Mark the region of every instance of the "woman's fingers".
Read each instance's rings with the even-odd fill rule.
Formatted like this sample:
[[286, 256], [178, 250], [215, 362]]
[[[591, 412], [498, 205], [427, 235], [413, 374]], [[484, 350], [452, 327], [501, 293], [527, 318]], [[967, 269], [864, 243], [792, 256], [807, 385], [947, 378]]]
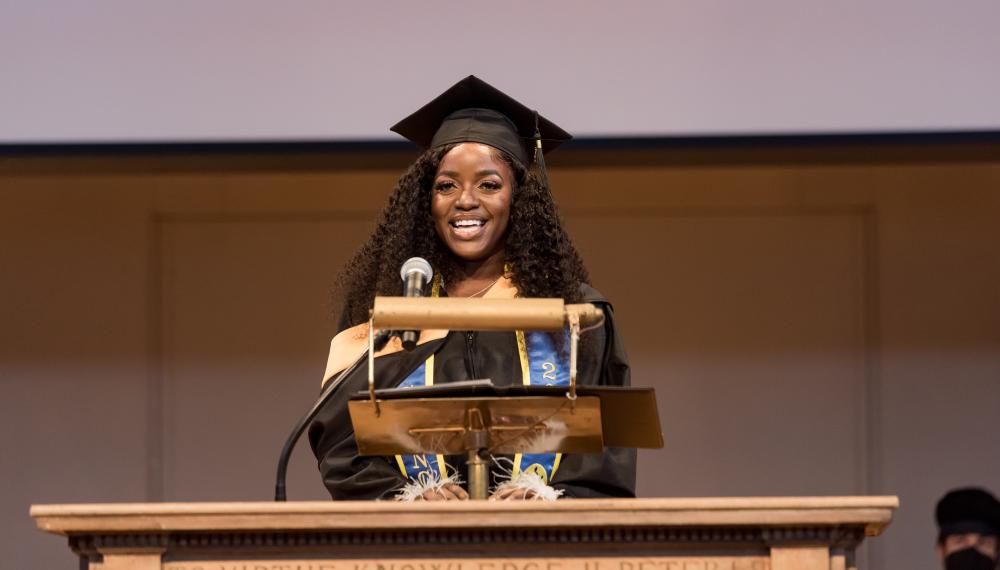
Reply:
[[459, 486], [454, 484], [448, 484], [435, 489], [430, 489], [426, 491], [420, 496], [418, 500], [436, 501], [455, 500], [468, 500], [468, 495], [466, 491]]
[[509, 487], [498, 492], [491, 496], [489, 500], [498, 501], [507, 501], [531, 499], [535, 497], [535, 493], [528, 489], [513, 487]]
[[459, 500], [468, 500], [469, 496], [465, 489], [460, 486], [456, 484], [451, 483], [446, 485], [443, 487], [447, 489]]
[[489, 497], [489, 501], [499, 501], [503, 500], [514, 490], [510, 488], [506, 488], [495, 493]]

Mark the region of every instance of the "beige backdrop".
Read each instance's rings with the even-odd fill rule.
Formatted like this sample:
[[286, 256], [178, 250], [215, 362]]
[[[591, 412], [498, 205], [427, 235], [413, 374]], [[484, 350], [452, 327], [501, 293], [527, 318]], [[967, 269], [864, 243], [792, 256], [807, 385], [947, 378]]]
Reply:
[[[656, 386], [667, 443], [663, 450], [640, 452], [639, 489], [641, 496], [899, 494], [903, 505], [889, 532], [867, 554], [873, 568], [934, 568], [932, 510], [936, 498], [955, 485], [980, 484], [1000, 490], [1000, 156], [996, 149], [829, 148], [809, 149], [652, 150], [633, 152], [568, 152], [551, 174], [561, 210], [599, 289], [611, 298], [632, 360], [634, 384]], [[285, 435], [317, 393], [331, 333], [329, 286], [336, 272], [367, 231], [407, 156], [306, 154], [100, 157], [6, 157], [0, 164], [0, 400], [3, 488], [0, 492], [0, 548], [7, 568], [76, 567], [64, 543], [33, 530], [26, 508], [36, 502], [180, 500], [269, 500], [273, 491], [274, 460]], [[325, 498], [308, 446], [299, 447], [289, 480], [291, 499]]]

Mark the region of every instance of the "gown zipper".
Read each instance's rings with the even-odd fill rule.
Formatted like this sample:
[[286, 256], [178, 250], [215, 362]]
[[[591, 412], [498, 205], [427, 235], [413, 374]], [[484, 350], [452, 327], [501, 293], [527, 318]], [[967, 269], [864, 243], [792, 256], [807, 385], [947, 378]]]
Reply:
[[468, 377], [471, 380], [478, 379], [479, 375], [476, 363], [475, 354], [476, 336], [474, 331], [468, 331], [466, 334], [466, 353], [465, 358]]

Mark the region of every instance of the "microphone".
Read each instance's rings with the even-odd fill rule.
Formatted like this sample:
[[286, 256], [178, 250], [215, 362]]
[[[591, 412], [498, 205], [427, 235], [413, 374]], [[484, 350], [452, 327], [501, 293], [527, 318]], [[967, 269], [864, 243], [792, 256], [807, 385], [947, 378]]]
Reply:
[[[337, 389], [350, 374], [357, 370], [359, 366], [367, 361], [368, 350], [352, 365], [326, 384], [321, 392], [319, 397], [312, 407], [296, 425], [287, 439], [283, 447], [278, 460], [275, 489], [275, 501], [280, 502], [286, 501], [286, 474], [291, 454], [298, 440], [307, 427], [330, 399]], [[389, 331], [380, 331], [373, 340], [377, 351], [384, 345], [389, 338]]]
[[[403, 264], [400, 271], [400, 276], [404, 283], [404, 297], [421, 297], [425, 286], [431, 279], [433, 275], [431, 265], [425, 259], [418, 257], [412, 257]], [[410, 330], [405, 330], [400, 335], [403, 347], [407, 351], [413, 350], [416, 346], [420, 331]]]

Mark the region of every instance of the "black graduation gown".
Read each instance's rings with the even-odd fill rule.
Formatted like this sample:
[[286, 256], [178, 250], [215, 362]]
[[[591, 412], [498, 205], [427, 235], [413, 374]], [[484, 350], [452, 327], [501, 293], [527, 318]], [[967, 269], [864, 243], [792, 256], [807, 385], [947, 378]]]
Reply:
[[[346, 380], [320, 412], [309, 428], [309, 440], [318, 461], [324, 484], [334, 499], [390, 499], [407, 481], [398, 468], [394, 458], [359, 456], [347, 407], [350, 396], [367, 389], [367, 363], [363, 363]], [[375, 359], [376, 388], [396, 387], [433, 353], [435, 384], [474, 379], [491, 379], [496, 386], [521, 382], [521, 371], [514, 332], [476, 332], [452, 331], [444, 338], [418, 345], [413, 351], [388, 354]], [[636, 454], [634, 449], [609, 448], [600, 454], [565, 454], [550, 485], [564, 491], [564, 497], [635, 497]], [[623, 344], [615, 329], [611, 305], [593, 288], [583, 285], [584, 301], [599, 304], [607, 316], [603, 327], [583, 334], [578, 362], [578, 384], [583, 385], [629, 386], [630, 372]], [[456, 469], [464, 482], [468, 480], [464, 456], [449, 456], [446, 460], [450, 468]], [[491, 480], [491, 489], [497, 482]]]

